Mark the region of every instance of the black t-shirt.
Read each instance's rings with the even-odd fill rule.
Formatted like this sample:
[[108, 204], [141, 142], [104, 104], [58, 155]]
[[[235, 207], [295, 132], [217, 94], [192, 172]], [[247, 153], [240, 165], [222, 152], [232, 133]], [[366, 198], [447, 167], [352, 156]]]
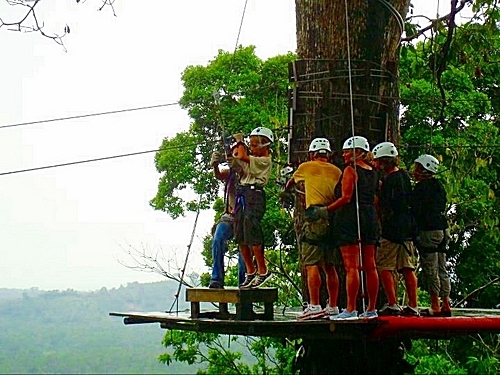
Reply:
[[411, 195], [412, 189], [410, 177], [405, 170], [399, 169], [398, 171], [388, 174], [383, 178], [381, 188], [378, 194], [381, 221], [382, 237], [396, 243], [400, 243], [413, 237], [416, 230], [413, 218], [411, 212]]
[[440, 181], [435, 178], [431, 178], [420, 181], [416, 184], [412, 192], [411, 204], [412, 210], [418, 226], [419, 230], [445, 230], [448, 226], [447, 219], [445, 215], [446, 205], [447, 201], [446, 197], [446, 193], [443, 186]]

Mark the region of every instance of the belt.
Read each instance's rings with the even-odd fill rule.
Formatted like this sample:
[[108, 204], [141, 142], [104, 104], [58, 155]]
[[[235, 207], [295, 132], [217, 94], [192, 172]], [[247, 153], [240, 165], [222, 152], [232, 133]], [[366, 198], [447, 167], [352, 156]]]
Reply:
[[240, 185], [241, 188], [247, 188], [249, 189], [258, 191], [263, 189], [263, 186], [255, 184], [251, 184], [249, 185]]

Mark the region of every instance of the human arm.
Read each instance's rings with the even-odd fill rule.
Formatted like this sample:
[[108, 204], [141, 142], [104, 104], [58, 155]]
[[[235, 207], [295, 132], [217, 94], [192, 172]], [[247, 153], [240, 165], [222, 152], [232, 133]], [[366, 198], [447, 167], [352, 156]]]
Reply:
[[357, 178], [356, 172], [352, 166], [347, 166], [344, 171], [341, 182], [342, 186], [341, 196], [331, 204], [326, 207], [329, 212], [338, 210], [340, 208], [348, 204], [351, 200], [354, 193], [355, 185]]
[[250, 158], [248, 154], [246, 145], [243, 143], [239, 143], [232, 151], [232, 156], [236, 159], [238, 159], [249, 164], [250, 162]]
[[216, 151], [212, 153], [211, 157], [210, 164], [213, 168], [213, 172], [216, 179], [224, 181], [228, 176], [229, 170], [227, 169], [220, 170], [219, 167], [220, 162], [224, 160], [224, 158], [223, 154], [217, 151]]
[[284, 190], [286, 191], [290, 191], [295, 185], [295, 180], [293, 176], [292, 178], [291, 178], [286, 182]]

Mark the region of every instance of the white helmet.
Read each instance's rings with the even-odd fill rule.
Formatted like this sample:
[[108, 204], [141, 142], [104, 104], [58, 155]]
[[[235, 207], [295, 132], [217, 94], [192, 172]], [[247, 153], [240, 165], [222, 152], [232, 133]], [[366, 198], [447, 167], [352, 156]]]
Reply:
[[375, 146], [372, 151], [375, 159], [383, 157], [393, 157], [398, 156], [398, 151], [394, 144], [391, 142], [382, 142]]
[[439, 165], [439, 161], [433, 156], [432, 155], [424, 154], [415, 159], [415, 163], [419, 163], [420, 164], [428, 171], [432, 173], [437, 173]]
[[370, 149], [369, 144], [367, 139], [361, 136], [355, 136], [349, 138], [345, 141], [343, 146], [343, 150], [346, 150], [355, 148], [359, 148], [365, 151], [370, 151]]
[[289, 166], [286, 166], [280, 170], [280, 175], [285, 177], [290, 175], [294, 172], [293, 167]]
[[274, 142], [274, 137], [273, 132], [269, 129], [265, 127], [258, 127], [254, 129], [253, 129], [249, 136], [262, 136], [267, 138], [267, 139], [271, 142], [265, 145], [268, 145]]
[[332, 152], [331, 150], [330, 143], [326, 138], [315, 138], [310, 144], [309, 148], [309, 152], [317, 152], [323, 150], [323, 151]]

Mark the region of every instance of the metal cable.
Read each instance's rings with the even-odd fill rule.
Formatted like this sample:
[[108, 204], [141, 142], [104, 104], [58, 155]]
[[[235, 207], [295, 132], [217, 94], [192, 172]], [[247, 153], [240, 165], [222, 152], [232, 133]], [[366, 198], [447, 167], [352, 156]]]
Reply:
[[[350, 43], [349, 21], [348, 10], [348, 1], [344, 0], [345, 8], [346, 40], [347, 38], [347, 58], [348, 66], [349, 84], [350, 106], [351, 128], [352, 136], [355, 136], [354, 116], [353, 101], [352, 76], [351, 66]], [[363, 269], [360, 222], [359, 207], [359, 201], [358, 182], [356, 178], [355, 183], [355, 197], [356, 209], [357, 231], [358, 238], [359, 260], [360, 269]], [[363, 312], [366, 312], [365, 293], [363, 270], [360, 273], [360, 282], [362, 294], [362, 300]], [[353, 168], [357, 176], [357, 172], [354, 142], [352, 142], [353, 146], [352, 151], [354, 158]]]

